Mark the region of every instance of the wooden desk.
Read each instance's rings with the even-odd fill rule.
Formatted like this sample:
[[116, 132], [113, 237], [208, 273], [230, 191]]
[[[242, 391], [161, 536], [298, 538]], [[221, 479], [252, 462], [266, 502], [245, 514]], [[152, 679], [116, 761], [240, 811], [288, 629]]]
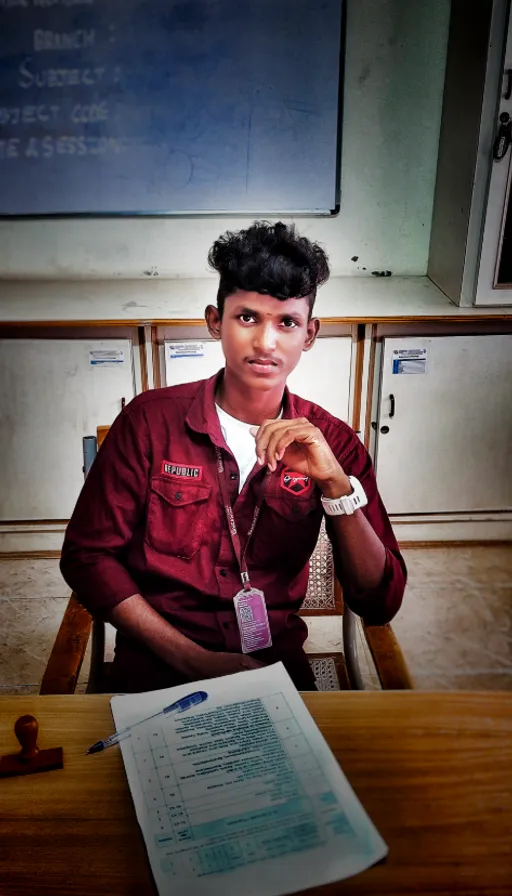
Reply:
[[[307, 694], [304, 699], [353, 786], [389, 846], [388, 862], [320, 892], [392, 896], [400, 894], [483, 894], [512, 894], [512, 693], [455, 693], [431, 694], [412, 692], [355, 693]], [[136, 821], [119, 749], [85, 757], [84, 748], [113, 730], [108, 696], [24, 697], [0, 697], [0, 753], [12, 752], [17, 746], [12, 728], [18, 715], [33, 713], [40, 723], [39, 747], [64, 746], [64, 770], [0, 781], [0, 895], [5, 896], [144, 896], [154, 892], [142, 838]]]

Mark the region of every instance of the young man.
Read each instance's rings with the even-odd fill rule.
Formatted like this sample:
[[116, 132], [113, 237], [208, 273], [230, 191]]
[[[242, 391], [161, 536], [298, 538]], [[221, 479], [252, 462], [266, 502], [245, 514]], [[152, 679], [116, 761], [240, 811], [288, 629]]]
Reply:
[[221, 275], [216, 304], [205, 309], [209, 334], [222, 342], [226, 367], [209, 380], [146, 392], [133, 399], [114, 423], [90, 471], [66, 533], [60, 566], [64, 577], [86, 607], [118, 628], [112, 689], [134, 692], [227, 674], [282, 660], [299, 689], [314, 689], [314, 680], [303, 646], [308, 630], [297, 614], [306, 595], [309, 559], [315, 546], [324, 512], [346, 604], [372, 624], [384, 624], [398, 612], [407, 573], [377, 489], [370, 457], [351, 428], [316, 405], [288, 393], [285, 380], [316, 340], [320, 322], [311, 315], [318, 286], [329, 278], [328, 261], [322, 249], [283, 224], [256, 223], [248, 229], [222, 236], [209, 251], [210, 264]]

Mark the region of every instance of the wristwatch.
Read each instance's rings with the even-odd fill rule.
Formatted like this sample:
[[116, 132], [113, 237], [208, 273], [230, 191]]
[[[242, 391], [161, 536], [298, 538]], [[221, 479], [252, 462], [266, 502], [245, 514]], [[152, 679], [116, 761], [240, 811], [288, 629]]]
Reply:
[[368, 501], [367, 497], [361, 484], [357, 478], [350, 476], [348, 478], [353, 490], [349, 495], [341, 496], [340, 498], [332, 499], [321, 496], [321, 502], [325, 512], [328, 516], [351, 515], [357, 510], [367, 505]]

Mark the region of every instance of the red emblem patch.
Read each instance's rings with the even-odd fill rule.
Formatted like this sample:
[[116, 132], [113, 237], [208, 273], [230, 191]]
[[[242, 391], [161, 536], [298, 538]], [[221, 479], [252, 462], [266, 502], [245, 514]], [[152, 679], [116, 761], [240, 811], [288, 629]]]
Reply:
[[308, 475], [286, 468], [281, 472], [281, 486], [286, 490], [297, 495], [303, 494], [310, 489], [312, 483], [310, 478]]
[[191, 479], [197, 481], [202, 479], [203, 471], [203, 467], [173, 462], [164, 460], [162, 463], [161, 474], [182, 479]]

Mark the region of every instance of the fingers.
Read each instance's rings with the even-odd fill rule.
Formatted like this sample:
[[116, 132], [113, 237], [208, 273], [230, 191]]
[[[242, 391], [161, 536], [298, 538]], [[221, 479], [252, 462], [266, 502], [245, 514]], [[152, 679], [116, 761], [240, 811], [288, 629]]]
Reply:
[[238, 661], [239, 665], [241, 671], [249, 671], [255, 669], [260, 668], [264, 665], [247, 655], [243, 654], [238, 657]]
[[305, 426], [291, 426], [283, 430], [282, 429], [271, 434], [266, 449], [266, 460], [269, 468], [273, 473], [276, 469], [278, 464], [283, 458], [286, 452], [287, 448], [293, 444], [306, 446], [318, 444], [319, 440], [316, 428], [309, 424]]
[[265, 664], [253, 659], [248, 656], [244, 656], [244, 670], [248, 671], [256, 669], [263, 668]]
[[305, 418], [296, 418], [292, 420], [288, 419], [266, 421], [257, 429], [252, 427], [251, 432], [256, 440], [256, 451], [258, 462], [262, 465], [266, 463], [271, 471], [275, 471], [278, 462], [282, 459], [287, 447], [295, 441], [311, 444], [315, 442], [318, 432], [314, 426]]
[[271, 438], [267, 450], [267, 457], [270, 467], [274, 472], [277, 467], [278, 462], [282, 460], [288, 447], [294, 443], [305, 446], [310, 445], [316, 445], [320, 443], [319, 432], [313, 425], [309, 424], [305, 426], [290, 427], [281, 433], [277, 432]]
[[267, 445], [266, 456], [269, 469], [273, 472], [276, 470], [278, 462], [282, 459], [286, 449], [289, 445], [296, 441], [299, 435], [298, 431], [291, 426], [283, 430], [277, 430], [271, 434]]
[[290, 420], [267, 420], [258, 428], [252, 427], [250, 431], [255, 438], [256, 442], [256, 453], [258, 461], [261, 465], [267, 463], [267, 459], [266, 452], [269, 439], [272, 434], [275, 430], [285, 429], [290, 426]]

